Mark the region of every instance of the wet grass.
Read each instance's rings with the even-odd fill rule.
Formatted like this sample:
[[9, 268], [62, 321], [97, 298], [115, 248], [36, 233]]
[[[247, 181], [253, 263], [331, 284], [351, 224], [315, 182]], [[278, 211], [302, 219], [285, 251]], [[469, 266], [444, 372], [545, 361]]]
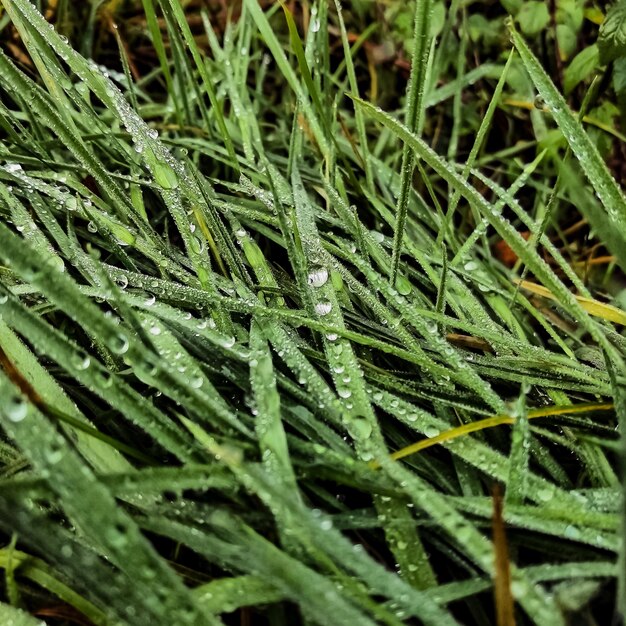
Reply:
[[[246, 0], [239, 9], [167, 0], [73, 8], [66, 1], [39, 8], [27, 0], [3, 0], [0, 125], [0, 412], [5, 435], [0, 446], [0, 524], [7, 544], [0, 552], [6, 585], [0, 616], [8, 624], [55, 624], [291, 624], [561, 625], [607, 623], [624, 604], [621, 419], [626, 418], [624, 278], [626, 241], [626, 201], [595, 135], [582, 123], [594, 88], [565, 100], [521, 34], [508, 22], [499, 51], [471, 64], [464, 13], [456, 2], [433, 39], [429, 2], [418, 3], [408, 48], [420, 62], [376, 66], [376, 28], [366, 29], [357, 9], [333, 3], [279, 5]], [[373, 78], [404, 85], [378, 97]]]

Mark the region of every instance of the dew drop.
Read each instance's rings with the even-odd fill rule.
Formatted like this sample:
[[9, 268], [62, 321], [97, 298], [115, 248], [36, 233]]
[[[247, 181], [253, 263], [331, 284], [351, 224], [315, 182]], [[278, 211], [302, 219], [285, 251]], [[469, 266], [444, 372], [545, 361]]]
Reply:
[[72, 355], [71, 361], [73, 366], [78, 370], [85, 370], [89, 368], [91, 361], [89, 355], [84, 352], [78, 352]]
[[385, 239], [384, 235], [378, 231], [374, 230], [373, 229], [370, 233], [373, 239], [378, 243], [383, 243]]
[[226, 338], [222, 341], [222, 345], [226, 348], [230, 348], [234, 346], [236, 342], [236, 338], [233, 336]]
[[348, 425], [348, 429], [353, 438], [362, 440], [370, 437], [372, 433], [372, 424], [365, 417], [361, 416], [357, 416], [352, 419]]
[[581, 533], [579, 529], [571, 524], [570, 524], [565, 527], [564, 532], [564, 536], [569, 539], [574, 540], [580, 538]]
[[316, 314], [320, 316], [324, 316], [329, 314], [332, 309], [332, 303], [329, 301], [322, 301], [315, 304], [314, 309]]
[[120, 355], [124, 354], [128, 351], [129, 347], [129, 342], [127, 337], [122, 333], [117, 333], [110, 340], [108, 345], [111, 351], [116, 354]]
[[5, 412], [8, 419], [15, 423], [21, 422], [27, 416], [28, 410], [28, 404], [22, 396], [15, 395], [9, 399], [5, 407]]
[[429, 438], [435, 437], [440, 434], [440, 430], [437, 427], [433, 426], [427, 426], [424, 430], [424, 435]]
[[551, 500], [553, 496], [553, 490], [549, 488], [544, 488], [546, 489], [539, 489], [537, 492], [537, 498], [543, 502], [547, 502]]
[[199, 389], [203, 385], [204, 379], [200, 376], [199, 376], [192, 378], [190, 381], [190, 386], [195, 389]]
[[307, 279], [308, 284], [313, 287], [321, 287], [327, 283], [328, 277], [328, 271], [325, 267], [319, 266], [314, 266], [309, 273]]

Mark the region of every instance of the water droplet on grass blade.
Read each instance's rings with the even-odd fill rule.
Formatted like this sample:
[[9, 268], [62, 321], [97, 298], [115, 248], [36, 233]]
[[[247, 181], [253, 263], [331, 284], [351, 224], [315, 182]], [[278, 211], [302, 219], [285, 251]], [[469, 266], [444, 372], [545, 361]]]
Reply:
[[120, 355], [124, 354], [128, 351], [129, 347], [129, 343], [128, 339], [126, 335], [122, 333], [117, 333], [112, 337], [108, 343], [109, 349], [114, 353]]
[[3, 408], [7, 418], [11, 421], [15, 423], [21, 422], [27, 416], [28, 410], [28, 402], [22, 397], [18, 395], [10, 397]]
[[85, 370], [89, 368], [91, 361], [89, 355], [84, 352], [76, 352], [71, 359], [72, 365], [78, 370]]
[[327, 283], [328, 277], [328, 270], [321, 266], [314, 266], [309, 273], [307, 279], [308, 285], [315, 287], [321, 287]]
[[233, 336], [224, 339], [222, 342], [223, 347], [228, 348], [232, 348], [235, 344], [237, 339]]
[[435, 437], [439, 435], [440, 434], [440, 430], [435, 426], [430, 425], [432, 426], [427, 426], [424, 430], [424, 435], [429, 438]]
[[372, 433], [372, 425], [366, 417], [360, 416], [354, 416], [348, 424], [348, 430], [353, 438], [361, 440], [369, 438]]
[[322, 301], [314, 304], [314, 309], [317, 315], [322, 316], [328, 315], [332, 309], [332, 303], [329, 301]]

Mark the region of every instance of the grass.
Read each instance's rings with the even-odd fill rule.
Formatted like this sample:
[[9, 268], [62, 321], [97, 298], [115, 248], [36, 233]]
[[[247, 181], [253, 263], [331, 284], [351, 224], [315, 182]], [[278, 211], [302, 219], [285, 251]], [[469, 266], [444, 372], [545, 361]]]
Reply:
[[[0, 444], [0, 566], [5, 578], [0, 613], [2, 623], [84, 625], [322, 624], [531, 625], [601, 624], [625, 613], [623, 423], [626, 418], [624, 275], [626, 268], [626, 200], [597, 137], [619, 142], [619, 129], [584, 127], [590, 100], [601, 96], [583, 82], [566, 102], [537, 54], [510, 21], [497, 49], [476, 64], [466, 30], [467, 7], [453, 3], [434, 38], [429, 1], [416, 3], [412, 73], [375, 63], [379, 34], [361, 4], [244, 2], [220, 12], [203, 3], [154, 0], [84, 7], [65, 1], [2, 0], [0, 71], [0, 416], [4, 435]], [[388, 88], [374, 95], [372, 77]]]

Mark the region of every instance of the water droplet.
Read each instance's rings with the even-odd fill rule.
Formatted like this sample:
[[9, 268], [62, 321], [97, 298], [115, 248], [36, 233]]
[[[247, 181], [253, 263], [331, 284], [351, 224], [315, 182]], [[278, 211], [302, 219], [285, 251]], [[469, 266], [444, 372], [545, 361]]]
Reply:
[[158, 130], [152, 128], [148, 130], [148, 135], [151, 139], [155, 140], [159, 137], [159, 133]]
[[464, 270], [469, 272], [472, 271], [476, 270], [478, 268], [478, 264], [474, 261], [468, 261], [468, 262], [464, 264]]
[[14, 395], [9, 399], [4, 408], [7, 418], [11, 421], [15, 423], [21, 422], [27, 416], [28, 410], [28, 403], [24, 398], [18, 395]]
[[543, 489], [539, 489], [537, 492], [537, 498], [543, 502], [547, 502], [551, 500], [553, 496], [553, 490], [550, 488], [547, 488]]
[[156, 324], [152, 326], [151, 325], [149, 333], [155, 336], [156, 336], [160, 335], [162, 331], [160, 327]]
[[128, 279], [126, 276], [122, 275], [116, 279], [116, 283], [119, 288], [121, 289], [125, 289], [128, 285]]
[[108, 370], [103, 370], [98, 373], [98, 377], [103, 387], [108, 388], [112, 386], [113, 380], [112, 374]]
[[156, 298], [154, 294], [150, 294], [146, 299], [144, 302], [145, 306], [151, 306], [155, 304]]
[[319, 266], [314, 266], [309, 273], [307, 279], [308, 284], [313, 287], [321, 287], [327, 283], [328, 277], [328, 271], [325, 267]]
[[222, 345], [226, 348], [230, 348], [234, 346], [236, 342], [236, 338], [233, 336], [226, 338], [222, 341]]
[[338, 335], [335, 333], [330, 333], [326, 335], [326, 339], [329, 341], [333, 342], [337, 340], [338, 339]]
[[320, 28], [320, 20], [317, 18], [316, 18], [312, 20], [311, 24], [310, 28], [311, 27], [312, 32], [318, 32]]
[[437, 334], [438, 332], [438, 327], [436, 322], [430, 322], [426, 324], [426, 329], [429, 333], [433, 334]]
[[23, 168], [22, 168], [21, 164], [15, 163], [7, 163], [4, 167], [5, 171], [6, 171], [10, 173], [16, 173], [22, 171]]
[[96, 224], [94, 222], [90, 221], [87, 225], [87, 228], [90, 233], [96, 233], [98, 232], [98, 228]]
[[116, 333], [111, 339], [108, 344], [110, 350], [114, 353], [120, 355], [124, 354], [128, 351], [129, 347], [129, 343], [128, 339], [126, 335], [122, 333]]
[[348, 429], [351, 435], [355, 439], [361, 439], [361, 440], [369, 438], [372, 433], [372, 424], [368, 420], [368, 419], [362, 416], [355, 416], [350, 421], [348, 425]]
[[435, 426], [429, 425], [424, 430], [424, 435], [429, 438], [435, 437], [440, 434], [440, 430]]
[[111, 545], [119, 549], [124, 548], [127, 544], [128, 540], [125, 526], [119, 523], [110, 528], [105, 532], [106, 538]]
[[352, 391], [348, 388], [344, 388], [342, 387], [337, 390], [338, 395], [342, 398], [346, 399], [351, 397], [352, 393]]
[[89, 368], [91, 362], [90, 358], [88, 354], [84, 352], [77, 352], [72, 355], [71, 361], [73, 366], [78, 370], [85, 370]]
[[64, 455], [62, 444], [62, 440], [55, 440], [45, 449], [44, 453], [47, 461], [51, 464], [55, 464], [59, 463], [62, 459]]
[[384, 235], [378, 231], [374, 230], [371, 230], [370, 233], [373, 239], [378, 243], [383, 243], [385, 239]]
[[314, 307], [315, 313], [320, 316], [324, 316], [330, 313], [332, 309], [332, 303], [329, 301], [322, 301], [315, 304]]
[[579, 538], [581, 534], [579, 529], [571, 524], [570, 524], [565, 527], [564, 531], [564, 535], [566, 538], [574, 540]]
[[190, 380], [190, 386], [195, 389], [200, 389], [198, 388], [202, 387], [204, 381], [203, 377], [199, 376], [195, 377]]

